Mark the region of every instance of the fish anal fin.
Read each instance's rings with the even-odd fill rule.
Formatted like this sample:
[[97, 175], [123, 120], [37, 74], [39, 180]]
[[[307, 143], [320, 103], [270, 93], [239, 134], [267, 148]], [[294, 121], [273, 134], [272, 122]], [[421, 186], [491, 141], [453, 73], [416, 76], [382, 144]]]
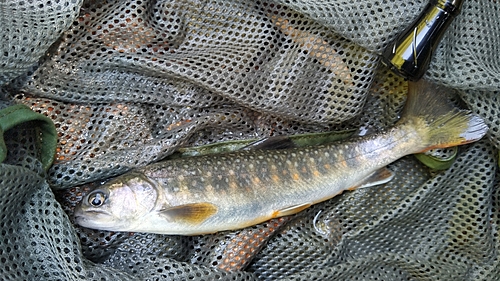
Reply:
[[272, 217], [274, 218], [279, 217], [291, 215], [298, 213], [306, 209], [312, 205], [312, 203], [304, 203], [302, 204], [290, 206], [280, 210], [278, 210], [274, 212]]
[[388, 182], [394, 178], [394, 173], [390, 170], [385, 167], [376, 171], [366, 178], [359, 184], [353, 187], [347, 189], [350, 190], [354, 190], [354, 189], [367, 187], [379, 185], [384, 184]]
[[199, 224], [215, 214], [218, 210], [216, 206], [210, 203], [206, 202], [201, 202], [199, 203], [193, 203], [176, 206], [163, 208], [159, 212], [160, 216], [164, 217], [169, 220], [173, 220], [182, 221], [192, 224]]

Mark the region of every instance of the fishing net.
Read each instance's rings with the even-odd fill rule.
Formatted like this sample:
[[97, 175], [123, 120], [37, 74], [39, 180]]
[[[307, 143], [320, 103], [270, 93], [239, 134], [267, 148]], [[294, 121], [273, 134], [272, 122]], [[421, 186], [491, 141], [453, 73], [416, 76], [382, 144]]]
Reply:
[[[499, 72], [500, 6], [492, 0], [466, 1], [438, 47], [425, 78], [448, 87], [455, 103], [464, 105], [484, 118], [490, 129], [488, 135], [479, 142], [461, 147], [449, 169], [438, 171], [427, 167], [410, 155], [389, 165], [397, 176], [385, 185], [350, 191], [291, 217], [277, 219], [243, 230], [194, 237], [96, 231], [73, 225], [72, 210], [89, 188], [133, 168], [162, 160], [181, 148], [239, 140], [259, 139], [271, 136], [357, 129], [372, 133], [395, 123], [406, 98], [407, 83], [387, 70], [379, 61], [383, 48], [417, 16], [427, 1], [93, 1], [69, 0], [47, 1], [9, 1], [0, 2], [1, 31], [0, 51], [0, 111], [21, 103], [53, 120], [58, 138], [55, 162], [47, 172], [40, 161], [40, 122], [28, 121], [3, 132], [8, 157], [0, 165], [0, 280], [415, 280], [495, 280], [500, 274], [498, 247], [498, 148], [500, 144]], [[450, 155], [446, 150], [437, 155]]]

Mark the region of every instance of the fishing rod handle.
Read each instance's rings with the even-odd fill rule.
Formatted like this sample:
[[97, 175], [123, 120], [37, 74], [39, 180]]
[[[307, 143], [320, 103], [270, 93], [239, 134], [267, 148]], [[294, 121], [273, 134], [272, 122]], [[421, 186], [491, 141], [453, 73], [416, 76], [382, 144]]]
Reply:
[[390, 44], [387, 46], [382, 55], [382, 62], [396, 73], [412, 81], [417, 81], [422, 77], [430, 64], [431, 58], [443, 35], [455, 17], [459, 14], [463, 0], [431, 0], [424, 9], [415, 21]]

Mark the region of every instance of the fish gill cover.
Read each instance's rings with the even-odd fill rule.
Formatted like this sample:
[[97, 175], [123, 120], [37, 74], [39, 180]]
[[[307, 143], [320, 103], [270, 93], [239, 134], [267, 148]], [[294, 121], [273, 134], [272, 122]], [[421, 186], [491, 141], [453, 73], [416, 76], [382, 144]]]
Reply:
[[[453, 21], [437, 50], [424, 78], [451, 88], [450, 99], [458, 106], [465, 106], [482, 117], [490, 129], [486, 139], [461, 147], [451, 167], [441, 172], [430, 170], [413, 157], [406, 157], [389, 166], [396, 176], [387, 184], [348, 192], [298, 214], [237, 231], [190, 237], [137, 233], [95, 231], [75, 226], [68, 216], [91, 185], [167, 157], [178, 148], [233, 140], [256, 139], [272, 136], [354, 129], [375, 132], [397, 122], [408, 90], [406, 81], [390, 73], [379, 61], [383, 50], [418, 14], [428, 1], [89, 1], [65, 0], [57, 1], [1, 1], [0, 6], [2, 21], [0, 48], [0, 109], [20, 103], [53, 119], [59, 137], [55, 162], [46, 174], [38, 160], [40, 132], [33, 123], [20, 124], [4, 133], [8, 155], [0, 167], [0, 280], [292, 280], [494, 280], [500, 273], [498, 262], [498, 192], [499, 100], [499, 9], [497, 1], [464, 1], [461, 14]], [[448, 96], [443, 90], [435, 94]]]

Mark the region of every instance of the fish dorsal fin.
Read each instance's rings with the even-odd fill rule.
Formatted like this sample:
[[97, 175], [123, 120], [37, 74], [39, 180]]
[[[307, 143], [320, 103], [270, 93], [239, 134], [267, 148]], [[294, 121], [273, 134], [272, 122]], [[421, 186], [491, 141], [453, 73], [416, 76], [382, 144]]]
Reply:
[[394, 178], [394, 173], [385, 167], [383, 168], [378, 170], [373, 173], [362, 181], [360, 184], [348, 189], [350, 190], [367, 187], [379, 185], [383, 184], [388, 182]]
[[312, 205], [312, 203], [305, 203], [301, 204], [290, 206], [274, 212], [273, 215], [273, 217], [279, 217], [291, 215], [295, 214], [304, 210]]
[[245, 146], [240, 149], [243, 150], [254, 150], [259, 149], [268, 150], [285, 149], [292, 148], [296, 147], [296, 146], [289, 136], [273, 136], [254, 141]]
[[201, 202], [199, 203], [193, 203], [176, 206], [163, 208], [159, 212], [160, 216], [164, 217], [172, 221], [182, 221], [187, 222], [191, 224], [199, 224], [206, 220], [217, 212], [217, 207], [211, 203], [205, 202]]

